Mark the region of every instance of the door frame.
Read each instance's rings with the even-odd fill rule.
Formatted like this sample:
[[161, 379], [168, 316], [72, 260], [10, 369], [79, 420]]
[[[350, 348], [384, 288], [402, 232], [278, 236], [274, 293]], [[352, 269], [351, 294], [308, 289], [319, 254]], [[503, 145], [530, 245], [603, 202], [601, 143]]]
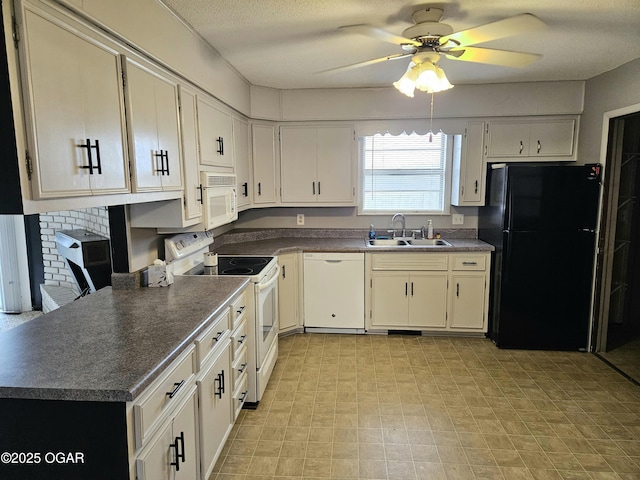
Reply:
[[640, 104], [635, 104], [622, 108], [605, 112], [603, 116], [603, 122], [600, 157], [600, 162], [603, 166], [602, 186], [597, 237], [597, 256], [594, 279], [592, 301], [592, 317], [589, 350], [593, 352], [606, 352], [608, 325], [609, 295], [610, 295], [617, 213], [617, 200], [619, 189], [619, 174], [623, 135], [624, 117], [633, 114], [640, 114]]

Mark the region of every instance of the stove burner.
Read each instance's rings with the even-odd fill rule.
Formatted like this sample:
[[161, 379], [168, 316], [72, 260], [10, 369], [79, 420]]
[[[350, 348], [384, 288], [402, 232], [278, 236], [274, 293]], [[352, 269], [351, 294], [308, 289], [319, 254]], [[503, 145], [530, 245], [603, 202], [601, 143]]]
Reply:
[[237, 258], [232, 258], [229, 262], [230, 265], [239, 266], [259, 266], [268, 264], [269, 259], [264, 258], [260, 257], [235, 257]]
[[221, 274], [226, 275], [244, 275], [253, 274], [254, 270], [250, 268], [244, 268], [241, 267], [237, 268], [231, 268], [222, 270]]

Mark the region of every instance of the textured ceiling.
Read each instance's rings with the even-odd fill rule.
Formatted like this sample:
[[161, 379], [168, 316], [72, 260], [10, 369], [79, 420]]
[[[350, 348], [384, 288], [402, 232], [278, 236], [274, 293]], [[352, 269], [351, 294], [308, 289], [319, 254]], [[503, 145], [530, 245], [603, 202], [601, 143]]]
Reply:
[[461, 0], [457, 2], [416, 3], [405, 0], [162, 0], [198, 32], [239, 72], [252, 84], [280, 89], [388, 86], [403, 74], [408, 63], [406, 59], [386, 62], [343, 72], [316, 73], [323, 70], [402, 52], [399, 46], [337, 29], [343, 25], [369, 24], [399, 35], [410, 25], [413, 11], [429, 6], [443, 8], [443, 21], [457, 31], [523, 13], [533, 13], [548, 25], [547, 30], [493, 41], [478, 46], [543, 54], [542, 59], [523, 69], [492, 66], [441, 59], [440, 64], [453, 84], [469, 84], [561, 80], [585, 80], [640, 57], [640, 0]]

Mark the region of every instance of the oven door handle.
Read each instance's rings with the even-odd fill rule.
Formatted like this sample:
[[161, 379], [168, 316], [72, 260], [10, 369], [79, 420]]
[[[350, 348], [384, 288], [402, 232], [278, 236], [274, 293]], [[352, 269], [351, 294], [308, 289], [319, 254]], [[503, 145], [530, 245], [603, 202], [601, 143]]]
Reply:
[[268, 288], [273, 284], [279, 280], [280, 265], [276, 265], [276, 269], [274, 274], [272, 278], [264, 284], [260, 284], [260, 283], [256, 285], [258, 293]]

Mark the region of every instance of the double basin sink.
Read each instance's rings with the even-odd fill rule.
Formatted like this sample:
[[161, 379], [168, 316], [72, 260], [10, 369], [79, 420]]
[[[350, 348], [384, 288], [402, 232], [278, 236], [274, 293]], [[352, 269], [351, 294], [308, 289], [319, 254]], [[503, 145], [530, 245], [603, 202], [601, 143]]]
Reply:
[[427, 246], [437, 247], [439, 246], [448, 247], [452, 245], [450, 243], [442, 239], [425, 239], [403, 238], [396, 238], [392, 239], [366, 239], [366, 245], [374, 247], [379, 246], [389, 247], [396, 246], [400, 247], [404, 246], [408, 247], [413, 246]]

